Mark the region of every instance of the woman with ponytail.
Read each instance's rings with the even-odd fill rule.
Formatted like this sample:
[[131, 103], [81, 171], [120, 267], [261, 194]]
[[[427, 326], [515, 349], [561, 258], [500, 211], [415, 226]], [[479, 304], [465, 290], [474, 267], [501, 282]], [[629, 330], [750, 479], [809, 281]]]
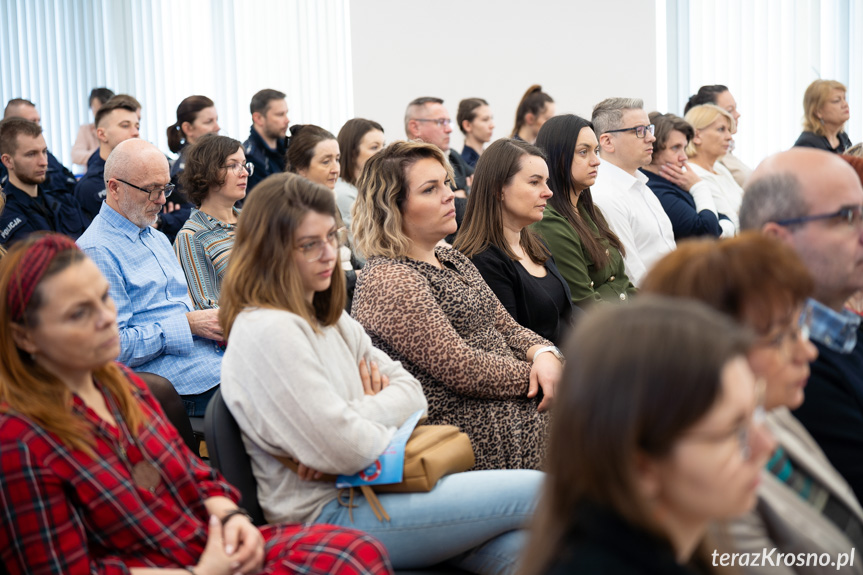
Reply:
[[546, 93], [542, 91], [542, 87], [538, 84], [530, 87], [523, 96], [517, 108], [514, 126], [511, 137], [534, 144], [540, 129], [547, 120], [554, 116], [556, 111], [554, 100]]
[[193, 95], [184, 99], [177, 108], [177, 121], [166, 129], [169, 149], [180, 156], [171, 165], [171, 181], [175, 186], [172, 201], [167, 203], [158, 223], [158, 229], [166, 235], [172, 244], [177, 234], [191, 214], [192, 205], [183, 191], [179, 175], [184, 171], [186, 162], [186, 151], [189, 145], [205, 134], [219, 132], [218, 117], [214, 102], [208, 97], [201, 95]]

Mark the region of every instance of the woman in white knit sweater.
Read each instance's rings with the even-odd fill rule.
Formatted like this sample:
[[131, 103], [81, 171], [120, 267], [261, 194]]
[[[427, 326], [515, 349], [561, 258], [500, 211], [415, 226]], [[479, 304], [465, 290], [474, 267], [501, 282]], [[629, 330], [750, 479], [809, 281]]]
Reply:
[[[319, 473], [353, 474], [369, 466], [381, 455], [399, 425], [427, 404], [419, 382], [400, 365], [375, 348], [361, 326], [344, 311], [345, 287], [343, 274], [335, 273], [344, 230], [336, 229], [336, 205], [330, 190], [291, 174], [281, 174], [264, 180], [245, 204], [228, 273], [222, 290], [220, 320], [230, 341], [222, 365], [222, 393], [243, 434], [257, 480], [259, 500], [268, 520], [348, 525], [373, 533], [388, 549], [395, 569], [422, 567], [450, 560], [461, 568], [478, 573], [512, 573], [524, 539], [523, 528], [534, 510], [534, 500], [544, 475], [535, 471], [476, 471], [446, 476], [430, 493], [380, 494], [379, 499], [392, 520], [380, 523], [363, 497], [355, 497], [353, 510], [338, 503], [335, 485], [314, 480]], [[301, 464], [297, 474], [281, 464], [275, 456], [291, 457]]]

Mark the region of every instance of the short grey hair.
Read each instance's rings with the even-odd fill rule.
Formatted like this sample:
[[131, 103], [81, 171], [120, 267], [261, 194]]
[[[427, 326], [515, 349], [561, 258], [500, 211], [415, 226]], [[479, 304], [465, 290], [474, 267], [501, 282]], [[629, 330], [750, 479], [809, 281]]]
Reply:
[[407, 107], [405, 112], [404, 123], [405, 132], [408, 137], [410, 137], [408, 126], [411, 120], [416, 119], [416, 115], [419, 110], [429, 104], [443, 104], [445, 100], [435, 97], [419, 97], [410, 102]]
[[809, 208], [804, 197], [801, 183], [796, 176], [787, 172], [775, 174], [765, 175], [747, 184], [742, 200], [739, 213], [740, 226], [741, 230], [759, 230], [767, 223], [800, 217], [807, 215]]
[[595, 106], [592, 113], [592, 121], [597, 137], [609, 131], [621, 128], [624, 110], [635, 109], [643, 109], [643, 100], [636, 98], [609, 98], [602, 101]]

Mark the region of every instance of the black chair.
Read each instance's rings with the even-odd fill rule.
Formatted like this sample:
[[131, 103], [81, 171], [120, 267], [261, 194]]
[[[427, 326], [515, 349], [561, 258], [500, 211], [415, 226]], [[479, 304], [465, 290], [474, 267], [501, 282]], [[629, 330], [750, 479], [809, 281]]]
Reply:
[[261, 526], [267, 524], [257, 498], [257, 484], [252, 470], [251, 461], [245, 449], [240, 430], [235, 420], [221, 396], [221, 390], [218, 390], [209, 402], [204, 419], [204, 431], [207, 438], [207, 446], [211, 465], [221, 472], [227, 481], [241, 492], [241, 505], [248, 511], [255, 525]]
[[168, 379], [153, 373], [139, 373], [135, 374], [146, 383], [151, 393], [159, 403], [169, 421], [178, 431], [182, 439], [193, 453], [199, 456], [199, 443], [201, 438], [194, 431], [179, 394]]

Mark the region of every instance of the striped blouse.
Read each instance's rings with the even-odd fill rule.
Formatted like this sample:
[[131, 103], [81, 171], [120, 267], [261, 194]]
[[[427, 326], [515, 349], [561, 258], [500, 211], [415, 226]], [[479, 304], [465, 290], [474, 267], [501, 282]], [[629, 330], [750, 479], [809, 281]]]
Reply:
[[[195, 209], [183, 227], [179, 232], [174, 243], [174, 249], [186, 276], [190, 296], [196, 309], [218, 308], [218, 302], [222, 280], [227, 268], [235, 237], [236, 224], [227, 224], [214, 218], [199, 210]], [[239, 218], [240, 210], [234, 207], [234, 211]]]

